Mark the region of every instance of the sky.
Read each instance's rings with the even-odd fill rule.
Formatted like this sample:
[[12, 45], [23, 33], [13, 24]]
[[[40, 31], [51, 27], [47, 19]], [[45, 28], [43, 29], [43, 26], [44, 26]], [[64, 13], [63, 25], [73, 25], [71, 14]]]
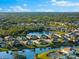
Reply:
[[0, 12], [79, 12], [79, 0], [0, 0]]

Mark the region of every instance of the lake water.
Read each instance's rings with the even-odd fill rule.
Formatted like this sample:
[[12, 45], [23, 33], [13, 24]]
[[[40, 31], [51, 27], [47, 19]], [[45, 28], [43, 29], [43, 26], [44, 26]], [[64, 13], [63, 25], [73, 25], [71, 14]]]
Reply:
[[[34, 49], [24, 49], [24, 53], [23, 51], [15, 51], [20, 55], [25, 55], [26, 57], [26, 59], [34, 59], [35, 54], [39, 54], [47, 51], [50, 50], [50, 46], [49, 48], [43, 48], [39, 49], [41, 48], [36, 48], [34, 52]], [[0, 52], [0, 59], [14, 59], [14, 54], [10, 54], [14, 52], [13, 51], [9, 51], [9, 53], [4, 52]]]
[[[26, 57], [26, 59], [34, 59], [35, 54], [39, 54], [45, 52], [49, 50], [56, 50], [65, 48], [67, 47], [56, 48], [52, 48], [48, 47], [46, 48], [42, 48], [30, 49], [25, 49], [22, 51], [16, 51], [17, 54], [21, 55], [25, 55]], [[0, 59], [14, 59], [14, 54], [10, 54], [13, 52], [11, 51], [9, 51], [9, 53], [4, 52], [0, 52]], [[79, 48], [79, 47], [78, 46], [78, 48]], [[24, 52], [23, 53], [23, 51], [24, 51]]]

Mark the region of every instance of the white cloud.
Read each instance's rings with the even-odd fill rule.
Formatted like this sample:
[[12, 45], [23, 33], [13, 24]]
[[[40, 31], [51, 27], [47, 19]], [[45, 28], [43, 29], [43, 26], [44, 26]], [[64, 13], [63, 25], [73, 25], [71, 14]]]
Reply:
[[5, 9], [5, 12], [30, 12], [31, 10], [26, 8], [26, 7], [21, 6], [17, 5], [18, 6], [10, 6], [9, 8]]
[[13, 10], [11, 11], [18, 12], [22, 12], [31, 11], [29, 9], [21, 7], [22, 6], [12, 6], [14, 7], [9, 7]]
[[26, 5], [28, 4], [23, 4], [24, 7], [28, 6]]
[[39, 12], [56, 12], [54, 10], [50, 9], [37, 9], [34, 11]]
[[51, 0], [52, 2], [56, 2], [58, 0]]
[[53, 2], [52, 5], [60, 6], [65, 7], [72, 7], [70, 6], [74, 7], [72, 6], [79, 7], [79, 2], [74, 2], [61, 0], [60, 1], [56, 0], [50, 0]]
[[3, 8], [0, 8], [0, 12], [2, 9]]
[[48, 9], [44, 11], [48, 12], [55, 12], [55, 11], [51, 9]]
[[49, 5], [45, 4], [40, 4], [37, 6], [42, 7], [47, 7]]

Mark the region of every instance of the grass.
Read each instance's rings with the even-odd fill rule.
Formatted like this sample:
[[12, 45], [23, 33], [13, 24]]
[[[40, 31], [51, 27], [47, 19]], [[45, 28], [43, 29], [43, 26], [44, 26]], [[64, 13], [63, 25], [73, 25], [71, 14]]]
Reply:
[[37, 58], [40, 59], [52, 59], [46, 55], [51, 52], [56, 52], [56, 50], [51, 50], [47, 52], [45, 52], [43, 53], [38, 55]]
[[67, 34], [67, 32], [59, 31], [57, 32], [56, 33], [60, 35]]
[[0, 51], [8, 51], [8, 49], [6, 48], [0, 48]]

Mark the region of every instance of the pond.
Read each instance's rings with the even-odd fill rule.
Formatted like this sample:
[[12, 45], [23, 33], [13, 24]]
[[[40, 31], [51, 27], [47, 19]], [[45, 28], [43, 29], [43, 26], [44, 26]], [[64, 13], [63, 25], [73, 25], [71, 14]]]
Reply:
[[45, 35], [51, 35], [53, 33], [49, 32], [43, 31], [41, 32], [30, 32], [26, 35], [34, 35], [38, 36]]
[[[47, 51], [50, 50], [50, 47], [46, 47], [48, 48], [41, 48], [29, 49], [24, 49], [24, 53], [23, 51], [17, 51], [16, 50], [17, 54], [22, 55], [22, 54], [26, 56], [26, 59], [34, 59], [34, 55], [37, 54], [39, 54]], [[5, 52], [0, 52], [0, 59], [14, 59], [14, 58], [15, 54], [14, 56], [15, 52], [11, 51], [7, 52], [9, 53]], [[43, 32], [30, 32], [26, 35], [34, 35], [38, 36], [45, 35], [51, 35], [53, 33], [49, 32], [41, 31]]]
[[[45, 48], [41, 48], [29, 49], [25, 49], [22, 51], [15, 51], [15, 52], [16, 53], [20, 55], [22, 55], [26, 56], [26, 59], [34, 59], [35, 54], [39, 54], [45, 52], [49, 50], [56, 50], [65, 48], [67, 47], [56, 48], [52, 48], [49, 47]], [[14, 59], [14, 57], [16, 54], [14, 54], [15, 53], [12, 51], [7, 52], [9, 53], [4, 52], [0, 52], [0, 59]], [[13, 54], [11, 54], [12, 52]], [[78, 48], [79, 48], [79, 47], [78, 46]]]

